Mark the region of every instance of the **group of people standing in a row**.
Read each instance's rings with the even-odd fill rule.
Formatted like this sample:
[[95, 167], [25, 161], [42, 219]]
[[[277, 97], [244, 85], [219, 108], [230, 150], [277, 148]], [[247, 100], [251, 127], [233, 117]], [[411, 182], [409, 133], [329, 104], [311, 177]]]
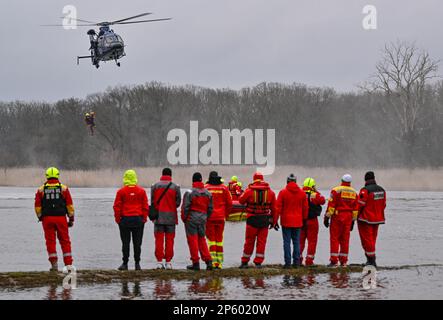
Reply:
[[[141, 248], [145, 223], [149, 219], [154, 222], [155, 248], [158, 269], [172, 269], [172, 261], [174, 254], [174, 241], [179, 210], [184, 223], [192, 264], [186, 267], [191, 270], [200, 270], [200, 259], [204, 261], [208, 270], [223, 268], [223, 239], [225, 222], [231, 211], [233, 196], [238, 198], [239, 203], [244, 205], [247, 214], [245, 240], [240, 268], [247, 268], [255, 247], [255, 257], [253, 261], [256, 267], [260, 268], [264, 260], [268, 231], [282, 227], [285, 268], [296, 267], [304, 264], [308, 266], [314, 263], [319, 227], [318, 218], [326, 201], [316, 188], [316, 184], [314, 178], [305, 178], [302, 189], [298, 186], [296, 177], [292, 174], [288, 176], [286, 185], [276, 196], [261, 173], [255, 173], [251, 184], [239, 195], [235, 186], [226, 187], [217, 172], [212, 171], [205, 184], [199, 171], [192, 175], [192, 188], [182, 196], [179, 186], [173, 182], [171, 169], [165, 168], [159, 181], [151, 187], [150, 204], [145, 190], [138, 185], [136, 172], [132, 169], [125, 172], [123, 180], [124, 186], [117, 192], [113, 207], [115, 220], [119, 227], [122, 244], [123, 262], [118, 270], [128, 270], [131, 238], [134, 250], [135, 269], [140, 271]], [[365, 177], [365, 185], [358, 194], [351, 186], [352, 178], [349, 174], [343, 175], [340, 185], [332, 189], [324, 218], [324, 226], [330, 229], [330, 266], [347, 265], [348, 259], [350, 233], [353, 229], [356, 219], [362, 244], [367, 260], [366, 264], [376, 265], [375, 258], [375, 247], [379, 223], [384, 224], [384, 212], [386, 205], [386, 191], [376, 183], [374, 172], [366, 172]], [[59, 170], [53, 167], [46, 170], [47, 182], [38, 189], [35, 199], [35, 210], [38, 218], [43, 225], [51, 270], [57, 270], [56, 238], [60, 240], [65, 266], [73, 263], [68, 228], [74, 225], [74, 211], [72, 198], [67, 187], [59, 182]], [[304, 260], [302, 254], [307, 241], [307, 253]]]

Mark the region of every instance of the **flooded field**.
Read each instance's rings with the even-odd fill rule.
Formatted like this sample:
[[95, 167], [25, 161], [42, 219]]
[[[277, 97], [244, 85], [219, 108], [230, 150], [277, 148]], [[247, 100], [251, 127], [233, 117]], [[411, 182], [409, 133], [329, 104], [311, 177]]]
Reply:
[[[380, 271], [378, 275], [378, 288], [369, 291], [363, 290], [361, 284], [361, 275], [357, 273], [341, 273], [310, 275], [300, 277], [278, 276], [263, 278], [216, 278], [196, 280], [152, 280], [135, 283], [117, 282], [110, 284], [82, 286], [68, 292], [60, 287], [47, 287], [27, 289], [0, 289], [0, 299], [226, 299], [427, 299], [443, 299], [443, 266], [417, 267], [408, 269]], [[435, 264], [443, 265], [443, 252], [441, 248], [443, 241], [443, 192], [390, 192], [387, 213], [387, 224], [381, 227], [378, 244], [378, 262], [380, 266], [393, 266]], [[116, 189], [72, 188], [76, 212], [76, 223], [71, 232], [73, 246], [74, 264], [78, 269], [115, 269], [121, 262], [121, 247], [118, 228], [113, 219], [112, 205]], [[48, 270], [48, 264], [41, 225], [37, 221], [33, 209], [34, 188], [0, 188], [0, 272]], [[225, 267], [238, 266], [241, 257], [244, 234], [244, 223], [228, 223], [225, 232]], [[271, 231], [269, 235], [265, 263], [282, 264], [283, 254], [281, 232]], [[189, 261], [189, 252], [186, 244], [183, 223], [177, 226], [174, 268], [184, 268]], [[153, 225], [148, 223], [145, 230], [142, 258], [142, 268], [151, 268], [155, 267]], [[328, 229], [321, 227], [316, 262], [320, 264], [327, 264], [329, 256]], [[350, 263], [360, 263], [365, 260], [357, 231], [353, 230], [351, 238]]]

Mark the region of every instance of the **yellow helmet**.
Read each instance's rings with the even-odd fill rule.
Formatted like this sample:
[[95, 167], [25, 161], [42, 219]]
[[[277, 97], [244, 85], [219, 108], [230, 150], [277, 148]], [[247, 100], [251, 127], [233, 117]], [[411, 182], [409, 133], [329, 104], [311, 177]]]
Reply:
[[314, 179], [310, 177], [309, 177], [304, 180], [304, 187], [307, 187], [312, 188], [316, 186], [316, 183]]
[[241, 182], [237, 182], [237, 185], [241, 188], [242, 187], [242, 183]]
[[47, 179], [54, 178], [58, 179], [59, 177], [59, 171], [58, 169], [54, 167], [51, 167], [46, 170], [46, 177]]
[[238, 177], [234, 175], [234, 176], [231, 177], [231, 181], [236, 182], [238, 181]]

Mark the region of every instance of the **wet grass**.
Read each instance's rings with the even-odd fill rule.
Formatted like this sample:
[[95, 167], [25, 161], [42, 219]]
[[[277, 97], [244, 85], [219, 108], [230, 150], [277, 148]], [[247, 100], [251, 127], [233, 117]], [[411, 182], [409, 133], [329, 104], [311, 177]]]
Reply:
[[[163, 270], [149, 269], [140, 271], [94, 270], [81, 270], [77, 271], [77, 284], [91, 285], [96, 284], [103, 284], [118, 281], [139, 281], [160, 279], [161, 280], [195, 280], [214, 277], [227, 278], [256, 277], [269, 277], [282, 275], [301, 276], [310, 274], [339, 273], [349, 273], [356, 272], [361, 273], [363, 269], [361, 265], [351, 265], [347, 267], [331, 268], [320, 265], [309, 267], [305, 267], [285, 269], [280, 265], [267, 265], [260, 269], [252, 267], [247, 269], [231, 268], [209, 271], [204, 270], [198, 271], [190, 271], [181, 269], [173, 270]], [[63, 280], [66, 275], [61, 272], [10, 272], [6, 273], [0, 273], [0, 288], [25, 288], [40, 287], [52, 285], [61, 285]], [[423, 267], [442, 266], [435, 264], [427, 265], [416, 265], [392, 267], [379, 267], [378, 270], [396, 270]]]

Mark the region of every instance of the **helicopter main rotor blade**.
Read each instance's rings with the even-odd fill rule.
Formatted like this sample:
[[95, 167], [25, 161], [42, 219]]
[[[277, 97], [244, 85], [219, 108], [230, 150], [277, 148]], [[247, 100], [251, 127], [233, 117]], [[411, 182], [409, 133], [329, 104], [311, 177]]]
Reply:
[[[41, 25], [39, 26], [48, 27], [61, 27], [59, 26], [63, 27], [66, 25], [62, 24], [47, 24], [45, 25]], [[97, 24], [77, 24], [74, 26], [97, 26]]]
[[84, 20], [76, 18], [61, 17], [59, 18], [64, 19], [74, 20], [76, 21], [85, 23], [90, 24], [97, 25], [97, 22], [87, 21], [89, 20]]
[[129, 24], [142, 23], [146, 22], [150, 22], [163, 21], [170, 20], [173, 18], [163, 18], [161, 19], [144, 20], [138, 21], [127, 22], [115, 23], [116, 24], [122, 24], [120, 25]]
[[125, 21], [132, 19], [138, 18], [141, 17], [152, 14], [151, 12], [147, 12], [149, 13], [144, 13], [134, 16], [122, 19], [109, 22], [110, 25], [119, 23]]

